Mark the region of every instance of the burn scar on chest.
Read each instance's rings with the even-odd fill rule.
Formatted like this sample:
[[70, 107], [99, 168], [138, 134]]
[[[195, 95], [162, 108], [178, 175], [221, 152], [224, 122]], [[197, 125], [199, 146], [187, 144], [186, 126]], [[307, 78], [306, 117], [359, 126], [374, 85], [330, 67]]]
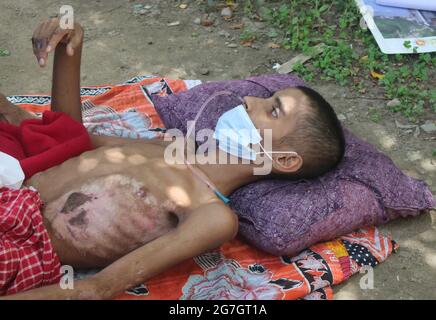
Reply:
[[70, 194], [65, 202], [65, 203], [60, 212], [64, 214], [68, 214], [87, 202], [92, 200], [92, 197], [80, 192], [74, 192]]
[[118, 174], [112, 174], [107, 176], [99, 177], [81, 185], [78, 189], [72, 190], [51, 203], [44, 213], [51, 218], [51, 227], [57, 234], [81, 253], [104, 258], [117, 257], [133, 250], [140, 246], [153, 240], [177, 227], [183, 217], [188, 199], [174, 189], [170, 192], [173, 197], [169, 198], [165, 194], [153, 189], [132, 177]]
[[88, 223], [88, 219], [86, 217], [87, 211], [82, 209], [79, 214], [72, 218], [68, 220], [68, 222], [70, 225], [79, 227], [80, 226], [84, 226]]

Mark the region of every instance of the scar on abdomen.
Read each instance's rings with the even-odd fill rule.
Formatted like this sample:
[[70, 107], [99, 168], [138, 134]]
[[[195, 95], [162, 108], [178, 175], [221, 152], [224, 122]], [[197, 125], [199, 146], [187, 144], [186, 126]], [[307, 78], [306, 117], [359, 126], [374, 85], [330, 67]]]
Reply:
[[60, 212], [63, 213], [67, 214], [92, 199], [92, 197], [88, 196], [85, 194], [78, 192], [74, 192], [69, 195], [69, 196]]
[[78, 215], [68, 220], [68, 223], [73, 226], [82, 226], [86, 224], [87, 223], [86, 214], [87, 212], [84, 210], [82, 210]]

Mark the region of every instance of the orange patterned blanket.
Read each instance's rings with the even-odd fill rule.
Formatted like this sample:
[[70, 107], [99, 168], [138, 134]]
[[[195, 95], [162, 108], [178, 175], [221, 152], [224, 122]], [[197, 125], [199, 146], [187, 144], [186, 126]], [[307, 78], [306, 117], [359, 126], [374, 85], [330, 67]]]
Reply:
[[[294, 257], [284, 256], [272, 256], [256, 249], [236, 239], [225, 244], [215, 251], [206, 253], [185, 262], [125, 292], [117, 299], [305, 299], [331, 299], [333, 295], [332, 286], [347, 280], [351, 275], [375, 266], [384, 261], [398, 246], [388, 237], [381, 235], [375, 226], [357, 231], [334, 240], [314, 245]], [[96, 134], [109, 135], [148, 139], [160, 137], [165, 129], [151, 102], [151, 95], [166, 95], [188, 90], [201, 82], [196, 80], [175, 80], [149, 76], [138, 76], [122, 84], [82, 87], [81, 91], [83, 106], [84, 123], [88, 130]], [[50, 95], [21, 95], [8, 97], [10, 101], [25, 109], [39, 113], [50, 108]], [[84, 277], [88, 274], [84, 272], [77, 277]]]

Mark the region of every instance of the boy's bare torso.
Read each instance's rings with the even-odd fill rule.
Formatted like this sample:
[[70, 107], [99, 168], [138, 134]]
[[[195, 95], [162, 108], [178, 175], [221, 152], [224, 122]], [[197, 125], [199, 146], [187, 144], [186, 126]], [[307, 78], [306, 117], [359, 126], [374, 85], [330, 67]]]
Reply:
[[43, 209], [44, 223], [50, 235], [55, 251], [59, 256], [62, 263], [78, 267], [91, 267], [106, 266], [131, 251], [174, 229], [186, 216], [190, 211], [204, 204], [217, 200], [213, 192], [197, 179], [185, 165], [171, 165], [165, 162], [164, 153], [166, 142], [159, 140], [139, 142], [128, 142], [119, 146], [101, 147], [71, 159], [60, 165], [35, 175], [26, 181], [26, 185], [35, 187], [39, 192], [45, 204]]
[[[238, 220], [233, 211], [219, 200], [212, 191], [184, 165], [170, 165], [163, 159], [167, 142], [152, 140], [138, 142], [113, 139], [103, 139], [91, 136], [92, 145], [105, 146], [82, 154], [46, 171], [36, 174], [24, 184], [32, 186], [38, 190], [45, 205], [43, 209], [44, 224], [48, 231], [52, 244], [62, 263], [77, 267], [106, 267], [95, 275], [83, 280], [75, 281], [73, 290], [66, 290], [56, 284], [30, 290], [7, 297], [13, 299], [108, 299], [188, 259], [218, 247], [236, 236], [238, 229]], [[72, 28], [64, 28], [59, 18], [49, 18], [37, 26], [32, 37], [32, 48], [39, 65], [44, 68], [50, 53], [54, 53], [51, 110], [65, 113], [81, 123], [80, 69], [84, 30], [76, 21]], [[227, 167], [195, 167], [227, 194], [253, 179], [250, 167], [243, 167], [247, 170], [231, 170]], [[0, 94], [0, 120], [17, 125], [24, 119], [33, 116], [19, 111]]]

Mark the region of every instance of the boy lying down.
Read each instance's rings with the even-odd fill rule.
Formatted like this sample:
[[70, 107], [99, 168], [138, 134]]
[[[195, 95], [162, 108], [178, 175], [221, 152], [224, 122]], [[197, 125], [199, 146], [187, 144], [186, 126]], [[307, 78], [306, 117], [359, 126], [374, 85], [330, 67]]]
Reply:
[[[25, 185], [36, 188], [45, 204], [42, 211], [44, 222], [54, 249], [62, 264], [80, 268], [103, 268], [99, 273], [87, 279], [76, 281], [72, 290], [65, 290], [55, 284], [19, 293], [5, 298], [30, 299], [108, 299], [187, 259], [217, 247], [236, 236], [238, 229], [238, 218], [223, 200], [237, 188], [265, 177], [253, 174], [253, 170], [265, 159], [272, 159], [272, 175], [288, 178], [305, 178], [320, 175], [334, 168], [342, 158], [344, 151], [344, 140], [340, 124], [331, 106], [318, 94], [310, 89], [299, 87], [278, 91], [271, 98], [244, 97], [243, 109], [228, 115], [226, 120], [240, 122], [242, 117], [262, 133], [263, 129], [272, 129], [272, 149], [256, 155], [256, 159], [247, 163], [229, 164], [170, 164], [164, 160], [165, 147], [171, 142], [160, 140], [139, 141], [119, 138], [91, 136], [94, 149], [37, 174], [25, 181]], [[35, 31], [32, 39], [34, 52], [41, 67], [45, 66], [48, 54], [54, 52], [52, 96], [52, 111], [62, 111], [81, 123], [80, 66], [83, 37], [83, 30], [77, 22], [73, 30], [60, 29], [58, 19], [54, 18], [42, 23]], [[18, 108], [0, 96], [0, 120], [14, 124], [33, 116]], [[238, 154], [217, 148], [217, 154], [237, 159]]]

